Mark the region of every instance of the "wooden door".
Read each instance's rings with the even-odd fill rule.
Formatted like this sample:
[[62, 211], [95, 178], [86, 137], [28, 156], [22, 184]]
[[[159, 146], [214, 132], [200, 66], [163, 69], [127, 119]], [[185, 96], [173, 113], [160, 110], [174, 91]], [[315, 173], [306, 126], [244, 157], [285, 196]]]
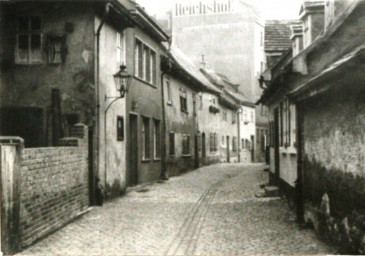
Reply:
[[280, 176], [280, 163], [279, 161], [280, 157], [279, 148], [280, 144], [279, 137], [279, 111], [277, 107], [274, 112], [274, 148], [275, 166], [275, 174], [278, 179]]

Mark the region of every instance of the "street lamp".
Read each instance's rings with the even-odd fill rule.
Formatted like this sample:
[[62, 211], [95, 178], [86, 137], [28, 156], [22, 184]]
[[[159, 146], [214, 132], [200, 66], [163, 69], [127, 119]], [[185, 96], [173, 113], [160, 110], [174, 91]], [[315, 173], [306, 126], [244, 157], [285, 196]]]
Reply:
[[126, 70], [126, 66], [125, 65], [121, 65], [119, 71], [113, 75], [115, 83], [116, 89], [116, 90], [120, 92], [120, 98], [124, 98], [125, 93], [128, 92], [129, 88], [131, 83], [132, 77]]

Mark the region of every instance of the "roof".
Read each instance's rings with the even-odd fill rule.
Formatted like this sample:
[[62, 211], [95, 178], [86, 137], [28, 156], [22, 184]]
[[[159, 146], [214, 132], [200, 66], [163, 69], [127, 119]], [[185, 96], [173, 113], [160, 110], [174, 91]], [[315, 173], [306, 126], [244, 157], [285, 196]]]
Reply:
[[203, 68], [202, 67], [201, 71], [212, 83], [222, 90], [227, 95], [231, 98], [233, 98], [236, 102], [240, 104], [245, 103], [251, 103], [247, 96], [245, 95], [241, 92], [236, 91], [236, 89], [240, 85], [236, 85], [231, 82], [228, 78], [228, 77], [222, 74], [220, 74], [211, 69]]
[[290, 40], [291, 34], [291, 25], [296, 24], [299, 22], [296, 20], [267, 20], [265, 26], [265, 52], [283, 52], [285, 51], [292, 46], [292, 41]]
[[170, 55], [180, 67], [180, 68], [184, 70], [191, 76], [203, 85], [205, 89], [211, 92], [218, 93], [220, 93], [220, 91], [205, 77], [193, 63], [179, 48], [173, 45], [171, 45], [169, 52]]

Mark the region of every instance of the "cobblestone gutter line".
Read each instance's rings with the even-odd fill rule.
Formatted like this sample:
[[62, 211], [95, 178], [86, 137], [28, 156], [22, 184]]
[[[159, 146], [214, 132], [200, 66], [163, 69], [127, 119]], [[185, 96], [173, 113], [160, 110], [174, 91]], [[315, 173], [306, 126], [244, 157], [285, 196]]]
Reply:
[[205, 191], [196, 203], [186, 218], [184, 222], [179, 231], [166, 250], [165, 249], [164, 255], [193, 255], [195, 251], [206, 215], [211, 204], [218, 189], [224, 181], [220, 181], [210, 186]]

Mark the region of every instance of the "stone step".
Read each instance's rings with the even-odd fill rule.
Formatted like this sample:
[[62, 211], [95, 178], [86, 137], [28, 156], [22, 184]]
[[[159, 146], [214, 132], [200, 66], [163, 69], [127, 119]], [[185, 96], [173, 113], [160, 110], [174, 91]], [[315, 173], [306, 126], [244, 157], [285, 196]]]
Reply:
[[276, 197], [280, 196], [280, 192], [278, 187], [276, 186], [266, 186], [265, 189], [265, 195], [268, 197]]

